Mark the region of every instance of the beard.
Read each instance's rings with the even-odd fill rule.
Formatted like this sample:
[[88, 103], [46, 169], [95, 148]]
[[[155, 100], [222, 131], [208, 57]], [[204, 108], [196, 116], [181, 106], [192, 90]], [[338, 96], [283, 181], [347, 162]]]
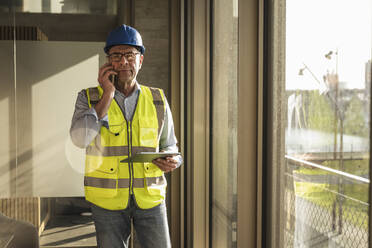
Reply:
[[135, 84], [136, 82], [136, 77], [134, 77], [131, 75], [120, 75], [120, 72], [119, 75], [115, 78], [117, 78], [114, 83], [115, 88], [126, 95], [131, 92], [131, 90]]

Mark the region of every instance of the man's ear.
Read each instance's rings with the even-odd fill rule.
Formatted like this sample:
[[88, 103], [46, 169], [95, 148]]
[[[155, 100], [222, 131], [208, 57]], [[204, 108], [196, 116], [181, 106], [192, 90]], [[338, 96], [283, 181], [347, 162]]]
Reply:
[[141, 54], [140, 57], [139, 65], [139, 69], [141, 69], [144, 58], [143, 54]]

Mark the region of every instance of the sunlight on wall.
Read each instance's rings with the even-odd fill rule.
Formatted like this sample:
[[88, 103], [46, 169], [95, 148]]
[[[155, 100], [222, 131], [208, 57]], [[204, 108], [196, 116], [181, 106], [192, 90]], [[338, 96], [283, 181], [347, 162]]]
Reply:
[[10, 147], [9, 134], [10, 136], [9, 123], [10, 119], [9, 114], [9, 98], [5, 98], [0, 101], [0, 137], [1, 135], [0, 144], [0, 198], [2, 198], [10, 195], [10, 190], [9, 186], [10, 176], [9, 166], [10, 158], [9, 153]]
[[[76, 148], [71, 144], [69, 136], [69, 131], [71, 120], [78, 91], [84, 88], [91, 87], [96, 85], [97, 71], [99, 63], [99, 56], [96, 55], [84, 60], [37, 83], [32, 86], [32, 119], [33, 145], [34, 191], [39, 195], [43, 195], [51, 193], [61, 195], [83, 195], [83, 188], [84, 150]], [[53, 189], [45, 189], [44, 185], [54, 185]]]
[[40, 13], [42, 10], [42, 1], [40, 0], [27, 0], [23, 2], [23, 11], [26, 12], [35, 12]]
[[[17, 99], [18, 119], [17, 123], [18, 147], [17, 151], [18, 159], [17, 169], [23, 173], [18, 173], [17, 182], [17, 194], [24, 196], [58, 197], [63, 196], [83, 196], [83, 172], [84, 164], [81, 157], [83, 150], [78, 151], [75, 147], [67, 145], [69, 141], [69, 131], [75, 103], [78, 92], [82, 89], [97, 85], [98, 66], [106, 60], [102, 49], [105, 43], [99, 42], [41, 42], [17, 41]], [[1, 129], [0, 168], [1, 176], [0, 180], [1, 194], [4, 195], [9, 187], [9, 170], [10, 150], [9, 137], [10, 133], [9, 114], [8, 97], [0, 100], [1, 115], [0, 120]], [[0, 59], [4, 62], [11, 61], [12, 54], [7, 54]]]

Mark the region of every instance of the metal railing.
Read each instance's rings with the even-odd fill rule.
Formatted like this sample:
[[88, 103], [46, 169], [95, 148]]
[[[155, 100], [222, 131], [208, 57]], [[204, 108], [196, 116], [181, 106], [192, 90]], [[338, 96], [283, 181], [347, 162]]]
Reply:
[[[290, 156], [287, 155], [287, 171], [285, 172], [286, 184], [284, 195], [285, 231], [284, 239], [285, 241], [285, 247], [356, 247], [361, 248], [368, 247], [369, 233], [368, 227], [369, 219], [368, 208], [369, 210], [369, 203], [359, 199], [349, 192], [358, 192], [359, 189], [365, 189], [368, 195], [370, 179], [362, 177]], [[301, 168], [310, 168], [320, 172], [309, 175], [305, 175], [301, 174]], [[341, 183], [343, 190], [340, 190]]]

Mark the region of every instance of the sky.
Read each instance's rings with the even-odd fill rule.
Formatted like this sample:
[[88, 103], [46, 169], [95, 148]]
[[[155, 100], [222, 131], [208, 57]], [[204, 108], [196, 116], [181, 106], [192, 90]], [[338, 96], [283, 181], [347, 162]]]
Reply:
[[[328, 72], [338, 72], [340, 83], [347, 88], [365, 88], [365, 64], [371, 57], [371, 23], [372, 19], [371, 10], [372, 7], [371, 0], [286, 0], [286, 89], [316, 89], [320, 87], [317, 81], [323, 82], [323, 76]], [[326, 59], [324, 55], [330, 51], [338, 52], [338, 56], [333, 56], [331, 60]], [[299, 70], [306, 65], [310, 69], [305, 71], [303, 76], [299, 76]], [[309, 70], [315, 75], [315, 79], [310, 73]], [[336, 71], [336, 59], [338, 66]]]

